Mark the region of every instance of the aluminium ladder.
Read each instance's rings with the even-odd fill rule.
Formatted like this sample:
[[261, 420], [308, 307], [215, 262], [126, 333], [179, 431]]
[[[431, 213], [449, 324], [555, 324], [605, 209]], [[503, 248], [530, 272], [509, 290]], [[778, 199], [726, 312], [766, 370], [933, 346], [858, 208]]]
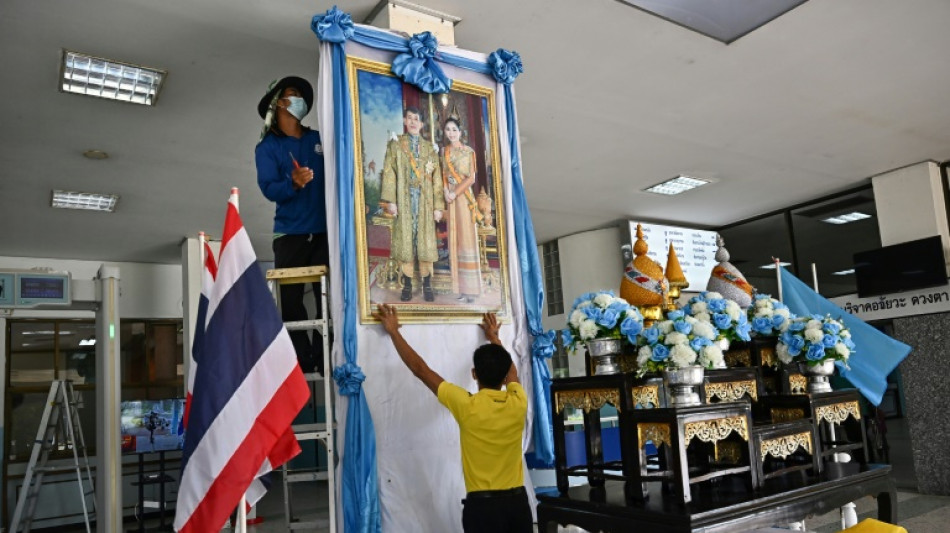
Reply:
[[[314, 441], [315, 461], [319, 462], [319, 443], [326, 451], [326, 468], [291, 469], [286, 462], [282, 467], [285, 518], [287, 531], [327, 529], [331, 532], [336, 532], [335, 444], [334, 417], [331, 382], [315, 371], [304, 375], [311, 388], [311, 400], [309, 406], [313, 411], [315, 423], [295, 424], [293, 430], [298, 441]], [[317, 332], [323, 345], [323, 361], [324, 375], [332, 374], [329, 339], [331, 323], [329, 319], [327, 292], [327, 268], [323, 266], [277, 269], [268, 270], [266, 276], [270, 289], [280, 308], [279, 285], [320, 282], [321, 292], [318, 301], [322, 312], [319, 319], [290, 322], [284, 324], [288, 331], [305, 330]], [[319, 481], [327, 480], [328, 517], [324, 519], [303, 520], [295, 516], [292, 503], [292, 485], [296, 483]], [[317, 404], [317, 383], [322, 383], [323, 407]], [[324, 415], [322, 423], [315, 422], [321, 409]]]
[[[79, 403], [70, 380], [54, 380], [51, 385], [46, 404], [42, 415], [9, 531], [13, 533], [20, 531], [27, 533], [31, 531], [34, 515], [45, 475], [75, 472], [80, 496], [87, 533], [91, 533], [91, 515], [95, 510], [94, 483], [78, 413]], [[72, 464], [68, 466], [47, 466], [50, 452], [64, 447], [72, 451]], [[87, 505], [88, 496], [92, 496], [92, 501]], [[89, 491], [84, 487], [84, 483], [88, 483]]]

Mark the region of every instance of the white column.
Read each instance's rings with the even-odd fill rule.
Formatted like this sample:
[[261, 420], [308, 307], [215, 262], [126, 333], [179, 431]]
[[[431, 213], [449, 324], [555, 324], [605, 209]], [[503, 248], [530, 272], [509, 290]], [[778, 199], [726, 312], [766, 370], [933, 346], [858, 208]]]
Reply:
[[99, 292], [99, 308], [96, 314], [96, 412], [97, 455], [96, 494], [97, 533], [110, 533], [122, 531], [122, 472], [120, 442], [120, 411], [121, 389], [119, 317], [119, 268], [102, 265], [98, 274]]
[[891, 171], [872, 178], [875, 202], [882, 245], [886, 246], [937, 235], [942, 236], [945, 258], [950, 247], [950, 231], [948, 225], [947, 209], [940, 169], [936, 163], [927, 161]]

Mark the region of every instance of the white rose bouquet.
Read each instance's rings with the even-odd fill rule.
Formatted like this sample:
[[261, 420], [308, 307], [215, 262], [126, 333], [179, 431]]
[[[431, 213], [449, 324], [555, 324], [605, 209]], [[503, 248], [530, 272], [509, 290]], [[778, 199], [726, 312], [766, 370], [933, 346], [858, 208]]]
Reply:
[[625, 340], [636, 346], [639, 333], [643, 330], [643, 318], [638, 309], [609, 291], [587, 293], [577, 298], [568, 316], [567, 327], [561, 332], [563, 344], [570, 352], [574, 352], [577, 346], [595, 338], [612, 338]]
[[743, 341], [747, 342], [751, 340], [750, 334], [752, 327], [745, 312], [735, 301], [724, 298], [718, 292], [703, 292], [689, 300], [682, 310], [687, 314], [701, 320], [710, 322], [719, 331], [719, 339], [727, 339], [731, 341]]
[[638, 375], [673, 368], [680, 368], [697, 364], [707, 368], [723, 368], [725, 365], [722, 351], [715, 341], [720, 334], [711, 323], [686, 314], [682, 309], [668, 313], [666, 320], [657, 323], [641, 332], [637, 361], [638, 365]]
[[767, 294], [756, 294], [753, 305], [748, 308], [748, 319], [751, 324], [751, 336], [756, 337], [777, 337], [788, 329], [792, 319], [796, 318], [784, 304]]
[[847, 367], [847, 361], [855, 350], [855, 345], [852, 340], [850, 332], [846, 329], [841, 321], [833, 319], [829, 316], [813, 315], [805, 317], [800, 317], [790, 320], [787, 328], [779, 337], [776, 352], [780, 360], [786, 364], [796, 361], [802, 362], [812, 365], [818, 365], [830, 359], [843, 362]]

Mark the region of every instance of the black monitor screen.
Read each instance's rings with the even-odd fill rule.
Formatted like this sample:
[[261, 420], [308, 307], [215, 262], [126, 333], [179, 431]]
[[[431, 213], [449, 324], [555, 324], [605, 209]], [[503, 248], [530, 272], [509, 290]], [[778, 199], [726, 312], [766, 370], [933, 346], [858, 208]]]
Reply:
[[126, 453], [147, 453], [182, 449], [184, 441], [184, 429], [182, 423], [184, 408], [184, 399], [122, 401], [120, 408], [122, 451]]
[[947, 285], [947, 276], [942, 241], [939, 235], [854, 254], [855, 273], [858, 296], [863, 297], [875, 296], [932, 287]]

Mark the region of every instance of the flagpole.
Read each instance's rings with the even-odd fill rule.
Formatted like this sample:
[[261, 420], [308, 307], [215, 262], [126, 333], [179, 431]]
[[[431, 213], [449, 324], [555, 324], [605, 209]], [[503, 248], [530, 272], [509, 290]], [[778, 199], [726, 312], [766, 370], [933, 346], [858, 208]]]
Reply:
[[[245, 492], [242, 496], [238, 505], [238, 510], [236, 519], [235, 532], [238, 533], [247, 533], [247, 496]], [[230, 195], [233, 199], [234, 207], [239, 210], [239, 189], [236, 187], [232, 187], [231, 190]]]
[[813, 289], [815, 292], [820, 294], [819, 292], [816, 265], [815, 263], [811, 263], [811, 267], [813, 280]]
[[773, 257], [773, 262], [775, 266], [776, 280], [778, 288], [778, 301], [783, 302], [783, 292], [782, 287], [781, 274], [780, 259], [776, 257]]

